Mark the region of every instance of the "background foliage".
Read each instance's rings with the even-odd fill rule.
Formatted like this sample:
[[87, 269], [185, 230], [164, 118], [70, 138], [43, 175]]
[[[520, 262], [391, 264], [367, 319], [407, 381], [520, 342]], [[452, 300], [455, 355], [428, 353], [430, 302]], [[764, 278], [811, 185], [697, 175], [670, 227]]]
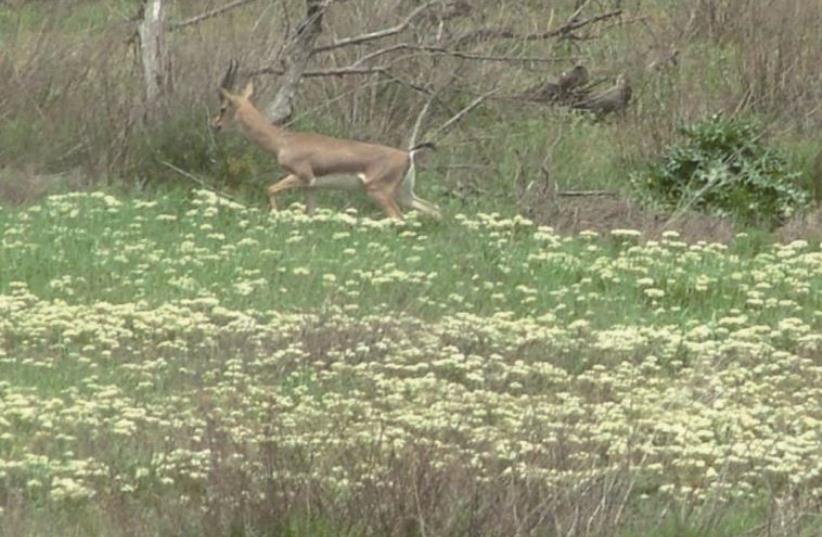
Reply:
[[[615, 0], [499, 3], [479, 1], [438, 3], [431, 15], [415, 19], [407, 30], [366, 47], [345, 47], [315, 54], [310, 69], [318, 71], [351, 65], [365, 54], [401, 44], [429, 49], [400, 48], [365, 64], [383, 68], [379, 74], [306, 77], [291, 126], [404, 147], [431, 89], [439, 93], [422, 125], [421, 140], [429, 136], [459, 108], [493, 87], [499, 92], [439, 140], [440, 151], [423, 163], [422, 194], [450, 206], [528, 212], [542, 220], [549, 190], [604, 189], [633, 197], [629, 174], [658, 159], [677, 136], [677, 129], [721, 113], [728, 119], [757, 120], [764, 144], [785, 150], [788, 168], [800, 174], [797, 183], [820, 195], [820, 81], [822, 8], [814, 1], [775, 0], [765, 3], [748, 0], [681, 2]], [[279, 173], [271, 159], [236, 136], [213, 137], [204, 125], [216, 105], [215, 86], [231, 57], [238, 57], [247, 71], [278, 67], [285, 47], [304, 14], [304, 0], [261, 1], [168, 34], [174, 87], [147, 122], [135, 33], [138, 1], [18, 0], [0, 5], [0, 191], [6, 200], [30, 199], [45, 191], [100, 185], [145, 189], [196, 186], [164, 163], [170, 163], [255, 204], [264, 204], [261, 187]], [[626, 115], [597, 123], [561, 107], [518, 100], [523, 91], [553, 79], [577, 62], [587, 65], [597, 92], [609, 86], [619, 72], [627, 74], [635, 95]], [[421, 3], [409, 0], [376, 3], [356, 0], [330, 3], [318, 45], [394, 25]], [[580, 5], [579, 20], [619, 11], [620, 15], [577, 31], [568, 39], [465, 39], [478, 32], [504, 29], [519, 37], [564, 25]], [[215, 0], [168, 2], [172, 24], [223, 4]], [[276, 74], [257, 75], [258, 102], [265, 103], [279, 86]], [[438, 17], [459, 3], [468, 6], [460, 16], [445, 20]], [[679, 52], [676, 63], [658, 63], [674, 50]], [[359, 201], [337, 197], [337, 206]]]
[[[421, 110], [434, 92], [418, 141], [434, 137], [440, 149], [419, 162], [418, 193], [444, 206], [443, 222], [410, 217], [401, 224], [368, 218], [379, 213], [359, 197], [329, 194], [315, 219], [296, 211], [268, 212], [262, 188], [280, 172], [273, 160], [233, 132], [215, 136], [205, 125], [217, 103], [215, 85], [234, 56], [255, 76], [259, 104], [271, 98], [281, 82], [275, 73], [305, 12], [305, 0], [257, 0], [229, 13], [169, 32], [172, 84], [159, 102], [146, 103], [135, 33], [139, 0], [0, 0], [0, 536], [357, 536], [566, 535], [570, 537], [817, 537], [822, 509], [822, 381], [822, 261], [818, 241], [822, 212], [790, 217], [788, 212], [822, 196], [822, 33], [822, 3], [810, 0], [595, 0], [446, 2], [380, 43], [317, 52], [303, 81], [291, 127], [406, 147]], [[579, 62], [588, 66], [596, 92], [626, 73], [635, 95], [625, 113], [597, 120], [564, 107], [519, 98]], [[319, 45], [394, 25], [420, 0], [340, 0], [329, 2]], [[759, 229], [734, 230], [725, 218], [686, 215], [703, 203], [759, 226], [789, 220], [777, 230], [781, 244]], [[171, 25], [224, 4], [223, 0], [169, 0]], [[369, 60], [380, 72], [326, 77], [320, 72], [347, 66], [382, 48], [392, 50]], [[493, 88], [497, 92], [446, 133], [437, 130], [460, 109]], [[549, 38], [526, 37], [610, 13], [596, 23]], [[640, 199], [663, 213], [640, 210], [628, 199]], [[734, 189], [712, 189], [718, 172]], [[458, 18], [441, 15], [457, 5], [469, 7]]]
[[800, 173], [789, 169], [786, 158], [782, 152], [766, 147], [761, 140], [762, 133], [752, 123], [738, 119], [727, 119], [716, 115], [701, 122], [684, 126], [680, 130], [682, 141], [671, 146], [657, 163], [651, 166], [647, 173], [634, 175], [634, 183], [647, 189], [654, 199], [660, 200], [670, 208], [689, 207], [732, 218], [746, 224], [773, 227], [784, 222], [798, 210], [806, 208], [809, 202], [809, 194]]

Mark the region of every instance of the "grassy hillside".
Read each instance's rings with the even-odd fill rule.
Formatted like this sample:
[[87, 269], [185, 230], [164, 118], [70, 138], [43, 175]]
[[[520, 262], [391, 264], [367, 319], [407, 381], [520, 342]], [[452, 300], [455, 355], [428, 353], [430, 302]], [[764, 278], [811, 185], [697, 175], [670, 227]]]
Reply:
[[[240, 58], [244, 72], [279, 68], [305, 10], [305, 0], [259, 1], [168, 33], [172, 83], [157, 103], [146, 103], [136, 33], [139, 0], [0, 0], [0, 537], [325, 536], [817, 537], [822, 526], [822, 209], [822, 4], [812, 0], [468, 2], [444, 1], [385, 40], [316, 52], [288, 127], [407, 148], [419, 114], [430, 100], [417, 140], [438, 142], [418, 163], [417, 193], [444, 208], [441, 222], [412, 215], [401, 223], [375, 220], [379, 213], [362, 195], [324, 194], [314, 218], [296, 209], [270, 214], [263, 188], [282, 172], [271, 158], [231, 131], [217, 136], [205, 126], [217, 106], [216, 86], [230, 58]], [[798, 190], [817, 206], [789, 221], [777, 234], [692, 211], [694, 198], [661, 216], [659, 201], [638, 190], [653, 162], [666, 182], [698, 163], [709, 188], [742, 168], [768, 194]], [[578, 63], [587, 66], [596, 93], [624, 74], [634, 89], [627, 111], [597, 120], [565, 106], [520, 98]], [[318, 45], [398, 25], [421, 1], [329, 1]], [[744, 135], [730, 155], [713, 152], [715, 130], [701, 127], [700, 145], [679, 146], [675, 171], [659, 158], [682, 140], [679, 128], [717, 115]], [[227, 3], [221, 0], [168, 0], [170, 26]], [[276, 74], [255, 74], [256, 102], [264, 105], [280, 85]], [[446, 132], [439, 129], [458, 111], [492, 89], [497, 92]], [[351, 66], [377, 68], [373, 73], [324, 76], [320, 71]], [[734, 191], [727, 196], [753, 210], [758, 202]], [[772, 174], [791, 180], [773, 192]]]
[[226, 202], [203, 190], [191, 198], [127, 199], [99, 193], [53, 197], [31, 207], [0, 212], [0, 515], [0, 535], [105, 535], [484, 535], [562, 531], [577, 535], [763, 535], [778, 517], [778, 535], [815, 535], [820, 488], [820, 382], [822, 378], [822, 253], [805, 242], [769, 247], [743, 235], [730, 245], [683, 243], [673, 235], [640, 245], [631, 231], [567, 239], [523, 219], [506, 219], [492, 214], [458, 215], [444, 223], [412, 220], [400, 225], [339, 213], [322, 213], [312, 220], [295, 211], [273, 215]]

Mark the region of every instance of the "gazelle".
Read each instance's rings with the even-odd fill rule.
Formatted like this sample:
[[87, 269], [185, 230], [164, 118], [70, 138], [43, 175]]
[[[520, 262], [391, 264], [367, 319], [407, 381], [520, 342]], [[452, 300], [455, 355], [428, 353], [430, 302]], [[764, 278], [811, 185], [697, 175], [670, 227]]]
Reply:
[[315, 205], [314, 191], [318, 189], [358, 190], [366, 193], [382, 207], [388, 217], [401, 219], [402, 209], [414, 209], [439, 219], [439, 210], [435, 205], [416, 196], [413, 191], [414, 181], [413, 156], [416, 151], [433, 144], [421, 144], [407, 151], [381, 145], [335, 138], [315, 133], [290, 131], [272, 124], [252, 103], [253, 86], [250, 80], [240, 93], [234, 93], [233, 87], [239, 64], [233, 59], [219, 86], [220, 112], [211, 120], [211, 125], [216, 131], [234, 123], [246, 137], [264, 150], [275, 155], [279, 164], [289, 174], [270, 186], [267, 191], [272, 211], [277, 208], [276, 198], [279, 193], [294, 188], [306, 189], [306, 208], [309, 213], [313, 212]]

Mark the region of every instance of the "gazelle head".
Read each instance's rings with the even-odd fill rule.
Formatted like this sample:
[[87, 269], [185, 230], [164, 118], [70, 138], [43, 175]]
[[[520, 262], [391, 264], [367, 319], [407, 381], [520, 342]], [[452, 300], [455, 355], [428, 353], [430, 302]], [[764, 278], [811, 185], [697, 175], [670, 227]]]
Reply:
[[232, 123], [238, 109], [243, 103], [248, 102], [253, 93], [253, 83], [249, 81], [241, 93], [234, 93], [233, 87], [236, 81], [239, 64], [236, 59], [232, 59], [218, 89], [218, 93], [220, 101], [220, 108], [218, 113], [211, 119], [210, 124], [213, 129], [218, 131], [225, 127], [229, 127]]

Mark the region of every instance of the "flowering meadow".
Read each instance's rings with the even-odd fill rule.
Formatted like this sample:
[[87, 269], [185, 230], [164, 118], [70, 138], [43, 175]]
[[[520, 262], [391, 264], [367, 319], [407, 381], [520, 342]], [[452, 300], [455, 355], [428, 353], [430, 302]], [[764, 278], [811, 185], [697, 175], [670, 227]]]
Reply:
[[413, 217], [401, 223], [371, 220], [353, 211], [306, 216], [294, 209], [272, 214], [199, 191], [190, 197], [144, 200], [92, 193], [53, 196], [33, 206], [0, 209], [0, 535], [215, 535], [471, 535], [822, 535], [822, 253], [817, 243], [767, 244], [742, 235], [729, 245], [683, 242], [673, 231], [648, 242], [630, 230], [565, 237], [527, 220], [491, 214], [450, 214], [440, 223]]

